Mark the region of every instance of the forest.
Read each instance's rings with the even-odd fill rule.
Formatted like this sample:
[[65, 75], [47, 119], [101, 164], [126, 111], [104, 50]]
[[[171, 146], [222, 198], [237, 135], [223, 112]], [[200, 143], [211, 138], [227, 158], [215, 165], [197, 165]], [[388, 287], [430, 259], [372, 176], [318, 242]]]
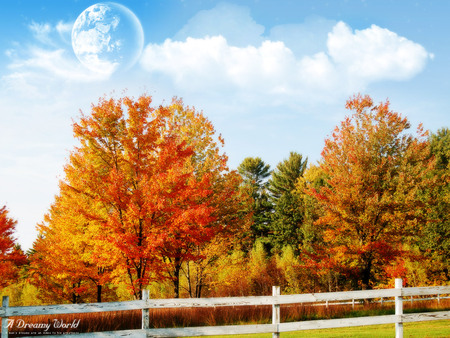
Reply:
[[116, 301], [142, 298], [143, 289], [148, 289], [152, 298], [271, 295], [272, 285], [281, 286], [282, 294], [354, 290], [393, 287], [394, 278], [403, 278], [406, 286], [448, 285], [450, 278], [450, 134], [448, 126], [431, 133], [420, 125], [414, 130], [406, 117], [391, 110], [389, 101], [375, 104], [371, 97], [358, 94], [346, 101], [348, 116], [328, 135], [318, 163], [310, 163], [302, 154], [287, 150], [285, 158], [273, 169], [259, 156], [245, 158], [235, 170], [229, 168], [223, 139], [205, 115], [177, 99], [166, 105], [155, 106], [150, 96], [114, 98], [103, 97], [73, 123], [73, 133], [77, 142], [66, 162], [58, 193], [42, 221], [37, 225], [38, 235], [31, 249], [24, 253], [14, 236], [17, 221], [11, 218], [5, 205], [0, 210], [1, 294], [10, 296], [11, 305], [29, 305]]

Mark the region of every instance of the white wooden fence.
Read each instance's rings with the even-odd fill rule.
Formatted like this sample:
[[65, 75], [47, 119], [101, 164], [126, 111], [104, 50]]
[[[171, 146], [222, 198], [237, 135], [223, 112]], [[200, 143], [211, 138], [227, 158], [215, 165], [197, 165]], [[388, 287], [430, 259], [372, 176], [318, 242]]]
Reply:
[[[2, 319], [1, 337], [8, 337], [8, 318], [18, 316], [68, 314], [131, 310], [142, 310], [142, 329], [77, 334], [78, 337], [175, 337], [217, 335], [226, 335], [260, 333], [272, 333], [272, 337], [279, 337], [281, 332], [371, 325], [386, 324], [395, 324], [396, 337], [403, 337], [403, 323], [434, 320], [450, 319], [450, 311], [403, 314], [403, 297], [450, 294], [450, 286], [403, 288], [401, 279], [397, 279], [394, 289], [370, 290], [341, 292], [288, 295], [280, 295], [280, 287], [273, 287], [273, 296], [184, 299], [148, 299], [148, 293], [144, 292], [144, 300], [121, 302], [76, 304], [40, 306], [8, 307], [9, 298], [5, 295], [0, 312]], [[238, 325], [199, 327], [167, 328], [149, 329], [149, 309], [233, 306], [257, 306], [259, 305], [272, 305], [272, 324]], [[395, 314], [391, 315], [292, 322], [280, 323], [280, 305], [288, 304], [370, 299], [395, 297]]]

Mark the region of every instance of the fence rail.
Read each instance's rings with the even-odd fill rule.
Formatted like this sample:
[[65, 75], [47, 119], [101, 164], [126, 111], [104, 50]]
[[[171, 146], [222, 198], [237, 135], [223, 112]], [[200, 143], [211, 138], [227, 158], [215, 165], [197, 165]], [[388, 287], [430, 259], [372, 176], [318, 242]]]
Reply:
[[[142, 310], [142, 329], [76, 334], [79, 337], [175, 337], [233, 334], [272, 333], [274, 337], [278, 337], [281, 332], [304, 330], [387, 324], [395, 324], [396, 337], [403, 337], [403, 323], [410, 322], [450, 319], [450, 311], [429, 312], [425, 313], [403, 314], [403, 302], [409, 302], [404, 297], [437, 295], [450, 294], [450, 286], [402, 288], [402, 279], [397, 279], [395, 289], [351, 291], [345, 292], [319, 293], [288, 295], [280, 295], [280, 287], [273, 287], [273, 296], [238, 297], [189, 299], [148, 299], [148, 292], [144, 292], [143, 300], [121, 302], [33, 306], [9, 307], [9, 297], [5, 296], [0, 309], [0, 316], [2, 320], [2, 327], [1, 338], [8, 337], [8, 318], [19, 316], [66, 314], [133, 310]], [[272, 305], [272, 324], [238, 325], [149, 329], [149, 309], [236, 306], [259, 306], [262, 305]], [[351, 300], [354, 304], [355, 300], [377, 299], [395, 298], [395, 314], [391, 315], [293, 322], [285, 323], [280, 323], [280, 305], [304, 303], [312, 303]]]

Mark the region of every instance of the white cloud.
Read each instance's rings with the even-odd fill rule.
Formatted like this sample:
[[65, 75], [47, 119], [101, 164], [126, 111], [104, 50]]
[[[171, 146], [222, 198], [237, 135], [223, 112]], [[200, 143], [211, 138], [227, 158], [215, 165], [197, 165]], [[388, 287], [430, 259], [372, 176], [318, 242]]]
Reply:
[[330, 59], [325, 53], [321, 52], [311, 56], [305, 56], [300, 60], [299, 65], [301, 76], [299, 79], [303, 84], [309, 88], [314, 89], [320, 88], [326, 92], [334, 90], [339, 86], [339, 76], [335, 68], [335, 66]]
[[[259, 96], [263, 97], [262, 104], [275, 100], [310, 101], [347, 97], [357, 91], [362, 91], [373, 82], [388, 80], [406, 80], [418, 74], [432, 57], [422, 46], [392, 32], [374, 25], [364, 30], [352, 32], [351, 28], [343, 22], [338, 22], [326, 36], [323, 31], [318, 36], [323, 38], [308, 50], [318, 50], [318, 46], [323, 46], [323, 50], [312, 54], [299, 54], [302, 48], [297, 48], [295, 52], [280, 40], [266, 40], [256, 45], [237, 46], [231, 43], [222, 35], [193, 38], [189, 37], [182, 41], [167, 40], [162, 44], [149, 44], [145, 49], [140, 63], [145, 70], [172, 79], [173, 83], [182, 93], [198, 91], [210, 92], [216, 90], [236, 91], [236, 95], [252, 97]], [[282, 37], [285, 32], [294, 30], [306, 34], [306, 27], [315, 27], [312, 32], [317, 30], [317, 25], [310, 23], [301, 27], [280, 27], [272, 30], [271, 35]], [[203, 13], [202, 20], [208, 23], [207, 14], [215, 18], [215, 13]], [[198, 36], [202, 35], [198, 31], [197, 20], [194, 28]], [[186, 26], [183, 31], [190, 32], [190, 27]], [[290, 40], [290, 44], [295, 49], [294, 40]], [[303, 41], [314, 39], [312, 35]]]
[[289, 86], [288, 82], [293, 78], [286, 72], [295, 68], [295, 59], [291, 51], [281, 42], [265, 41], [258, 47], [250, 46], [241, 48], [229, 45], [224, 37], [219, 36], [200, 39], [189, 38], [183, 42], [167, 40], [161, 45], [148, 45], [144, 51], [141, 61], [143, 68], [150, 72], [161, 73], [172, 78], [175, 85], [180, 89], [188, 91], [215, 91], [221, 89], [271, 93], [276, 92], [282, 92]]
[[343, 70], [343, 76], [347, 78], [347, 81], [359, 81], [366, 85], [372, 81], [387, 80], [407, 80], [423, 70], [428, 59], [433, 57], [422, 46], [396, 34], [386, 29], [373, 25], [369, 28], [362, 30], [357, 30], [353, 33], [350, 27], [343, 22], [339, 22], [329, 34], [327, 44], [328, 48], [328, 52], [337, 66]]

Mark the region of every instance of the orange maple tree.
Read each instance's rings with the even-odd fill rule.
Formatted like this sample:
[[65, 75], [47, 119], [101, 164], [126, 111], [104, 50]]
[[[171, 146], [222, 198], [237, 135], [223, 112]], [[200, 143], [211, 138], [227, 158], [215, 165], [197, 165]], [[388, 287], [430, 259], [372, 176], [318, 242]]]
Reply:
[[320, 264], [324, 267], [342, 272], [355, 282], [354, 286], [372, 288], [378, 275], [383, 273], [384, 267], [395, 261], [397, 256], [405, 253], [403, 245], [417, 233], [423, 223], [420, 212], [426, 206], [419, 193], [427, 183], [426, 177], [431, 167], [432, 161], [429, 155], [426, 133], [419, 125], [416, 135], [406, 133], [410, 126], [408, 119], [389, 109], [389, 101], [375, 105], [370, 97], [358, 95], [347, 102], [346, 108], [354, 111], [353, 115], [345, 119], [325, 142], [320, 167], [327, 177], [326, 184], [318, 190], [310, 186], [308, 193], [317, 199], [325, 214], [315, 223], [322, 227], [324, 245]]
[[[215, 131], [211, 123], [200, 113], [191, 108], [184, 106], [181, 100], [174, 100], [171, 105], [152, 108], [151, 97], [143, 95], [136, 100], [126, 97], [119, 99], [100, 99], [98, 105], [92, 106], [92, 113], [88, 115], [83, 114], [78, 122], [74, 123], [74, 134], [81, 144], [72, 151], [68, 164], [64, 167], [65, 177], [61, 184], [61, 196], [65, 196], [66, 207], [58, 206], [58, 211], [66, 215], [72, 214], [69, 222], [51, 217], [47, 219], [47, 228], [42, 227], [43, 233], [48, 233], [55, 223], [64, 224], [61, 228], [74, 227], [78, 229], [76, 236], [65, 230], [69, 243], [85, 243], [92, 254], [84, 254], [85, 263], [108, 270], [106, 280], [97, 280], [99, 285], [127, 275], [127, 282], [135, 298], [140, 298], [143, 289], [152, 281], [170, 277], [174, 281], [175, 297], [179, 296], [179, 283], [181, 267], [185, 261], [201, 259], [197, 247], [205, 245], [220, 233], [232, 234], [238, 222], [237, 216], [230, 216], [239, 203], [238, 174], [228, 170], [226, 165], [227, 157], [219, 153], [219, 145], [214, 140]], [[220, 145], [224, 141], [219, 137]]]
[[88, 219], [80, 211], [82, 205], [85, 209], [93, 206], [83, 195], [74, 194], [66, 185], [61, 185], [60, 194], [56, 198], [49, 211], [44, 218], [44, 222], [38, 224], [38, 239], [34, 242], [30, 257], [29, 278], [32, 283], [40, 288], [40, 298], [45, 302], [70, 302], [74, 303], [110, 300], [114, 289], [111, 285], [112, 278], [110, 274], [114, 261], [110, 260], [106, 263], [98, 260], [93, 247], [98, 229], [98, 224]]
[[8, 216], [8, 211], [5, 205], [0, 210], [0, 274], [2, 277], [0, 283], [0, 287], [4, 287], [17, 279], [19, 271], [19, 267], [27, 262], [27, 259], [20, 247], [15, 242], [14, 234], [16, 223], [18, 222]]

